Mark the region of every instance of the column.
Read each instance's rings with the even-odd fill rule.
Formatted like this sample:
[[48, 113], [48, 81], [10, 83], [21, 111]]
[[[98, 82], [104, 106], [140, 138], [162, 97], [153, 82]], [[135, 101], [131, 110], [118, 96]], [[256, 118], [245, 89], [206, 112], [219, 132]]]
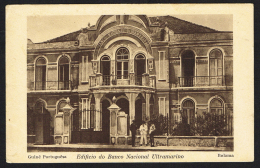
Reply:
[[130, 124], [135, 118], [135, 100], [138, 95], [137, 93], [126, 93], [127, 98], [128, 96], [129, 102], [129, 110]]
[[101, 129], [100, 124], [101, 126], [100, 122], [101, 112], [100, 102], [101, 98], [103, 95], [104, 94], [94, 94], [95, 100], [95, 111], [96, 109], [95, 116], [95, 126], [94, 130], [96, 131], [100, 131]]
[[149, 121], [150, 119], [150, 106], [149, 101], [150, 103], [149, 99], [150, 101], [151, 94], [146, 94], [146, 100], [145, 98], [146, 102], [146, 116], [148, 119]]

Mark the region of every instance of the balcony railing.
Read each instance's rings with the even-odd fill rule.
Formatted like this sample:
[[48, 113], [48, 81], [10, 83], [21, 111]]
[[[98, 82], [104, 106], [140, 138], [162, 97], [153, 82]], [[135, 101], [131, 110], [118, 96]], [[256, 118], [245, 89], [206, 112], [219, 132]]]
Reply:
[[136, 77], [135, 75], [135, 85], [141, 85], [142, 87], [142, 76], [141, 75], [137, 75]]
[[225, 82], [224, 80], [224, 76], [191, 76], [189, 77], [179, 77], [178, 79], [178, 83], [180, 87], [186, 87], [203, 86], [223, 86]]
[[90, 87], [101, 86], [107, 86], [120, 85], [118, 86], [127, 85], [135, 85], [144, 86], [155, 87], [155, 76], [149, 76], [149, 74], [137, 75], [133, 74], [125, 75], [109, 75], [95, 74], [97, 75], [90, 76]]
[[71, 81], [67, 80], [69, 81], [38, 81], [32, 82], [30, 86], [29, 86], [31, 90], [71, 90]]

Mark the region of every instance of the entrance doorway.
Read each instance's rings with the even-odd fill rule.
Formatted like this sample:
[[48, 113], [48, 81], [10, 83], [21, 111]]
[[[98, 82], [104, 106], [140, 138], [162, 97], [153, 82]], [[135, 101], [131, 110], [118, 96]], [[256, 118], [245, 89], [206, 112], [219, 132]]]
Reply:
[[45, 105], [45, 103], [41, 101], [40, 101], [36, 103], [35, 108], [36, 115], [35, 122], [35, 136], [36, 134], [35, 140], [35, 144], [49, 144], [50, 142], [50, 113], [46, 110]]
[[138, 54], [137, 56], [136, 54], [135, 61], [135, 84], [138, 85], [142, 85], [142, 74], [146, 73], [145, 72], [146, 65], [145, 62], [145, 56], [142, 54]]
[[100, 69], [101, 67], [100, 72], [102, 73], [103, 77], [102, 85], [110, 85], [110, 60], [109, 56], [102, 56], [101, 61], [101, 65]]
[[141, 122], [145, 120], [145, 100], [141, 94], [139, 94], [135, 102], [135, 120], [138, 127], [143, 123]]
[[193, 52], [189, 50], [185, 51], [182, 55], [182, 77], [181, 81], [180, 81], [182, 86], [189, 87], [194, 85], [195, 67], [195, 56]]
[[110, 111], [108, 109], [109, 105], [110, 107], [110, 102], [108, 100], [104, 99], [102, 102], [102, 125], [103, 139], [102, 137], [103, 141], [102, 143], [109, 143], [110, 127]]

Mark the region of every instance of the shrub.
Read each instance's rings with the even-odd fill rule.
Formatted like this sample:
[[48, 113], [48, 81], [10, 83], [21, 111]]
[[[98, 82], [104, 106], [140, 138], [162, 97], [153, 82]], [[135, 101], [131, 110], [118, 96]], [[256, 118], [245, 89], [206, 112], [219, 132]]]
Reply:
[[225, 115], [220, 115], [212, 113], [209, 113], [203, 112], [203, 115], [197, 115], [197, 117], [191, 120], [189, 124], [188, 124], [186, 116], [182, 115], [182, 121], [176, 124], [173, 129], [172, 131], [172, 135], [183, 136], [225, 136], [229, 134], [227, 128], [228, 123]]

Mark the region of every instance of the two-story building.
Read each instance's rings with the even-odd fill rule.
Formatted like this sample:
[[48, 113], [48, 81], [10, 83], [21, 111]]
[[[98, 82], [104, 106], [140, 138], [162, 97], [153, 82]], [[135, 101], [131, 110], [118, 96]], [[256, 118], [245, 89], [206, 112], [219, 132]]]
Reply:
[[[28, 128], [28, 142], [43, 143], [42, 138], [47, 136], [45, 143], [61, 143], [63, 133], [60, 129], [70, 132], [70, 143], [111, 143], [111, 125], [119, 123], [110, 121], [111, 117], [108, 107], [115, 103], [127, 118], [126, 123], [117, 128], [119, 134], [123, 129], [123, 136], [130, 137], [131, 133], [128, 129], [133, 119], [139, 124], [143, 121], [150, 121], [151, 117], [160, 115], [168, 116], [170, 127], [180, 120], [183, 113], [187, 118], [186, 122], [190, 124], [196, 117], [204, 112], [210, 113], [227, 114], [233, 114], [233, 32], [222, 32], [188, 22], [171, 16], [149, 17], [142, 15], [106, 15], [100, 17], [95, 25], [40, 43], [34, 43], [28, 39], [27, 52], [27, 86]], [[67, 124], [69, 129], [61, 128], [62, 118], [67, 98], [69, 98], [73, 111]], [[37, 118], [40, 113], [50, 117]], [[232, 128], [227, 128], [230, 133], [232, 136]]]

